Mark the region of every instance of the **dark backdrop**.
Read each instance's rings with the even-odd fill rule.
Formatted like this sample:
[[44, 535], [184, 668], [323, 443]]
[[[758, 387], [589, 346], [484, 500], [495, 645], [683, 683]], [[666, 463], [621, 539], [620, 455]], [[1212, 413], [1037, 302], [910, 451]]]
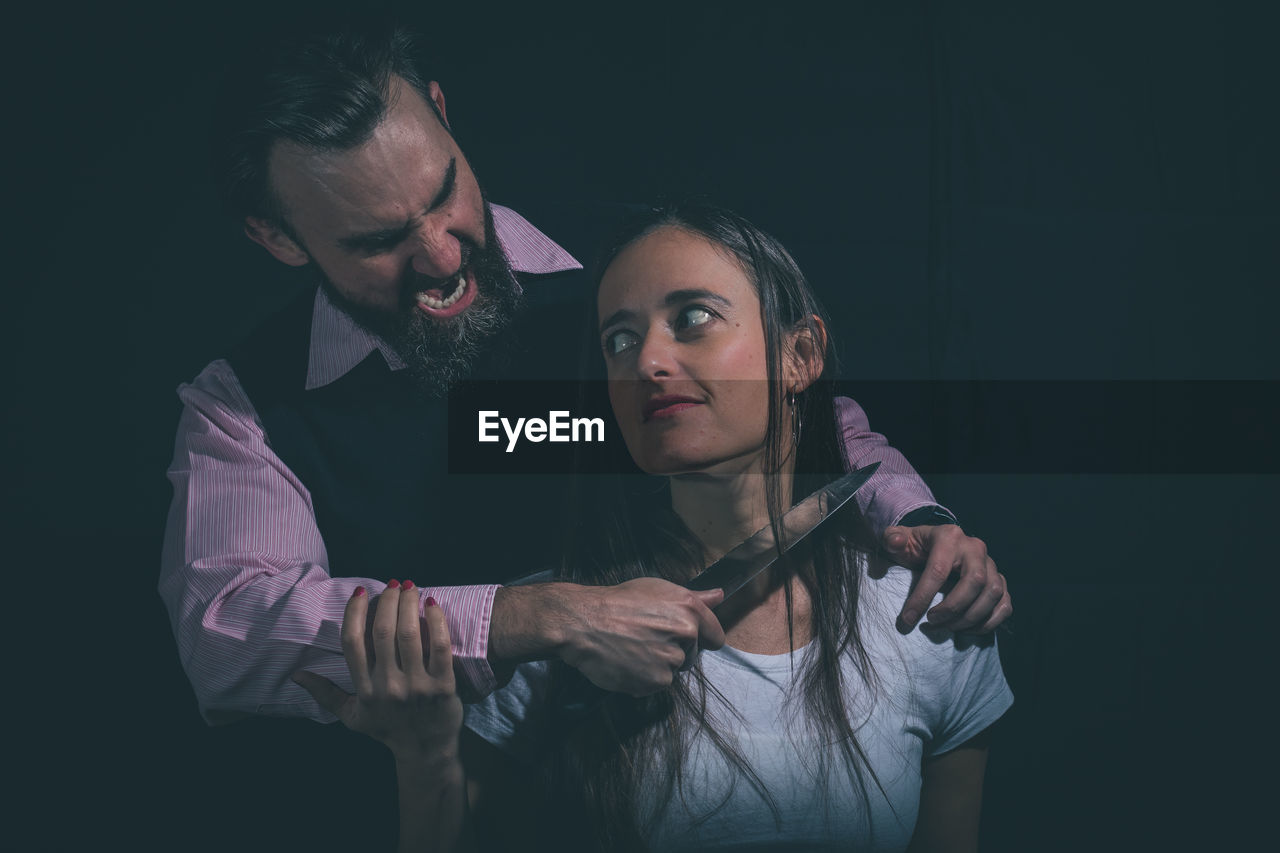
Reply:
[[[1144, 448], [1139, 429], [1096, 464], [1058, 464], [1053, 448], [1076, 439], [1106, 442], [1106, 418], [1043, 401], [1032, 404], [1018, 433], [1040, 450], [1028, 461], [974, 471], [926, 444], [992, 427], [981, 392], [965, 392], [921, 431], [883, 407], [869, 416], [913, 458], [928, 457], [933, 489], [989, 547], [1013, 584], [1018, 614], [1001, 650], [1017, 700], [991, 756], [984, 829], [988, 851], [1232, 847], [1251, 839], [1273, 791], [1269, 640], [1275, 571], [1275, 321], [1278, 303], [1275, 16], [1265, 4], [983, 2], [824, 5], [645, 3], [618, 9], [405, 4], [405, 17], [427, 30], [453, 128], [493, 200], [519, 207], [535, 199], [645, 201], [662, 192], [704, 192], [754, 219], [789, 245], [831, 308], [848, 376], [861, 380], [1080, 380], [1141, 398], [1156, 380], [1204, 380], [1148, 414], [1151, 432], [1178, 436], [1175, 449], [1135, 467], [1114, 462]], [[224, 847], [242, 824], [271, 816], [269, 765], [236, 768], [237, 729], [207, 730], [197, 715], [155, 587], [177, 401], [173, 391], [298, 284], [220, 214], [205, 169], [204, 126], [214, 70], [259, 23], [306, 13], [315, 3], [226, 2], [195, 7], [51, 4], [15, 16], [7, 38], [8, 248], [8, 426], [9, 726], [25, 805], [9, 823], [20, 845], [65, 849], [114, 840], [135, 848]], [[1211, 389], [1242, 378], [1236, 412], [1224, 419]], [[347, 777], [335, 768], [308, 784], [335, 804]], [[287, 820], [376, 820], [328, 806]]]

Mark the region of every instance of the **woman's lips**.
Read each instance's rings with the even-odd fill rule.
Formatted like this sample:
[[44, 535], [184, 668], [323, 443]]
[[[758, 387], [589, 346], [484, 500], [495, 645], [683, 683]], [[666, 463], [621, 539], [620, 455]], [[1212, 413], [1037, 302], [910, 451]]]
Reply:
[[644, 423], [652, 419], [669, 418], [686, 409], [703, 404], [700, 400], [691, 397], [677, 396], [665, 396], [652, 399], [646, 402], [642, 410], [642, 419]]

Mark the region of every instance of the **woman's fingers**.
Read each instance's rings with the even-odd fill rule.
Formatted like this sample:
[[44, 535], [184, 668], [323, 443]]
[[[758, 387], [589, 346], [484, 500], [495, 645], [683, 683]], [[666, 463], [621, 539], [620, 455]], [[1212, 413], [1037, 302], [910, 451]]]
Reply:
[[375, 660], [372, 677], [376, 689], [382, 691], [398, 681], [399, 666], [396, 645], [396, 633], [399, 611], [400, 585], [398, 580], [392, 578], [380, 596], [377, 609], [373, 619], [372, 632]]
[[364, 616], [367, 603], [354, 597], [348, 605], [348, 616], [343, 623], [344, 652], [351, 645], [347, 660], [354, 679], [358, 678], [356, 658], [364, 671], [366, 683], [373, 682], [384, 688], [403, 684], [401, 676], [424, 674], [453, 683], [452, 661], [449, 630], [442, 611], [431, 597], [423, 618], [419, 618], [420, 592], [410, 580], [402, 584], [393, 579], [379, 598], [371, 629], [375, 660], [371, 676], [365, 667], [364, 658], [355, 653], [361, 651], [364, 640], [363, 633], [357, 633], [352, 615], [353, 608], [360, 607], [360, 617]]
[[423, 647], [427, 650], [427, 674], [451, 691], [454, 687], [450, 634], [444, 614], [433, 598], [428, 597], [423, 614], [423, 623], [425, 630], [422, 640]]
[[419, 625], [419, 616], [420, 594], [411, 580], [407, 580], [402, 584], [398, 605], [398, 618], [396, 632], [396, 642], [403, 672], [409, 675], [412, 681], [413, 676], [422, 671], [424, 666], [423, 655], [424, 644]]
[[371, 681], [365, 639], [366, 620], [369, 603], [364, 586], [358, 586], [346, 605], [341, 633], [341, 640], [344, 654], [357, 694], [368, 695], [371, 691]]
[[341, 633], [344, 654], [356, 691], [352, 696], [325, 678], [305, 671], [294, 673], [293, 680], [309, 692], [321, 706], [338, 717], [349, 728], [382, 742], [398, 755], [438, 755], [441, 749], [456, 742], [462, 717], [462, 705], [457, 696], [452, 667], [449, 631], [442, 611], [431, 598], [425, 614], [419, 617], [421, 591], [408, 580], [401, 584], [393, 579], [376, 601], [371, 601], [363, 588], [357, 588], [346, 606]]

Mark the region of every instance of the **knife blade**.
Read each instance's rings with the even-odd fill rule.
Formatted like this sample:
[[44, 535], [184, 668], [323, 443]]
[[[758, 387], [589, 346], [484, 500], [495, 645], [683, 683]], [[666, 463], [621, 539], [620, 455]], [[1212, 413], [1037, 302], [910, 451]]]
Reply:
[[851, 472], [818, 489], [788, 510], [780, 520], [783, 541], [780, 548], [776, 547], [772, 525], [766, 525], [725, 554], [684, 585], [691, 590], [723, 589], [726, 597], [716, 609], [809, 535], [837, 512], [877, 470], [880, 463], [876, 462]]

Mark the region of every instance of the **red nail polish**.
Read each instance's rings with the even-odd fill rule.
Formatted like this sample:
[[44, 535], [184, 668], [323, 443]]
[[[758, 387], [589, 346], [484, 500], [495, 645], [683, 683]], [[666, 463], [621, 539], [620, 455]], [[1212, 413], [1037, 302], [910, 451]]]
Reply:
[[414, 589], [414, 583], [410, 580], [405, 580], [402, 585], [402, 589], [406, 591]]
[[390, 588], [399, 588], [400, 584], [398, 580], [393, 578], [388, 582], [387, 587]]
[[426, 606], [437, 606], [437, 603], [433, 596], [428, 596], [426, 600]]
[[352, 596], [353, 598], [363, 596], [367, 590], [362, 586], [357, 586], [353, 592]]

